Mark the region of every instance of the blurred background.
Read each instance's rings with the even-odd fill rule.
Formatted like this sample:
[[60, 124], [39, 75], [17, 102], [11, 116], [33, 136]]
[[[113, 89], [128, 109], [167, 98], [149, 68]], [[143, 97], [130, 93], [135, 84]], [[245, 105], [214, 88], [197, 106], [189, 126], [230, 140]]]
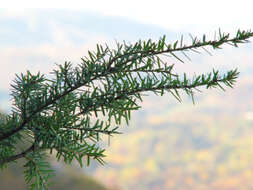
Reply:
[[[227, 88], [225, 92], [217, 89], [208, 90], [202, 89], [202, 93], [195, 94], [195, 106], [188, 97], [183, 95], [183, 102], [179, 103], [169, 94], [159, 98], [148, 92], [141, 104], [142, 109], [132, 113], [132, 119], [129, 126], [123, 125], [121, 130], [124, 134], [115, 136], [111, 139], [106, 152], [105, 167], [93, 161], [91, 166], [80, 168], [74, 163], [70, 168], [52, 160], [52, 165], [57, 171], [54, 189], [98, 189], [125, 190], [129, 189], [148, 190], [161, 190], [165, 189], [182, 190], [220, 189], [224, 190], [253, 189], [253, 103], [252, 99], [253, 89], [253, 43], [241, 45], [238, 49], [227, 45], [221, 50], [214, 51], [209, 49], [213, 56], [208, 55], [205, 51], [200, 54], [189, 54], [191, 61], [185, 60], [184, 64], [172, 58], [167, 60], [170, 64], [175, 64], [175, 71], [179, 73], [205, 73], [215, 68], [225, 73], [229, 69], [238, 68], [240, 76], [233, 90]], [[156, 1], [98, 1], [71, 2], [63, 1], [56, 3], [44, 1], [42, 5], [37, 5], [32, 1], [22, 1], [11, 4], [7, 2], [6, 8], [0, 9], [0, 110], [8, 114], [11, 109], [10, 85], [17, 74], [28, 70], [47, 74], [55, 68], [55, 63], [62, 64], [66, 60], [78, 65], [80, 58], [87, 55], [87, 50], [95, 50], [96, 44], [107, 44], [111, 47], [115, 47], [115, 42], [135, 42], [140, 39], [145, 40], [150, 38], [157, 41], [165, 33], [168, 42], [174, 42], [184, 35], [185, 43], [190, 41], [189, 33], [200, 37], [205, 33], [211, 40], [219, 29], [232, 35], [239, 29], [245, 30], [253, 28], [252, 17], [253, 19], [252, 1], [223, 1], [215, 0], [206, 2], [198, 0]], [[18, 172], [14, 164], [11, 168], [0, 173], [0, 189], [26, 189], [22, 175], [22, 171]]]

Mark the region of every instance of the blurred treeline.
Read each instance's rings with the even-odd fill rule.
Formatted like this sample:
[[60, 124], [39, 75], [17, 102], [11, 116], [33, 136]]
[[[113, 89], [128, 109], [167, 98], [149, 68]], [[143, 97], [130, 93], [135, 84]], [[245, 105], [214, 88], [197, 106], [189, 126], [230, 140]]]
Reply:
[[[56, 169], [55, 177], [52, 178], [51, 182], [54, 183], [50, 186], [50, 190], [109, 190], [109, 189], [105, 187], [100, 183], [99, 183], [91, 177], [75, 170], [69, 167], [66, 167], [62, 166], [62, 168], [60, 168]], [[0, 172], [0, 189], [3, 190], [27, 190], [28, 186], [25, 182], [23, 174], [23, 169], [21, 166], [23, 165], [22, 161], [19, 161], [18, 164], [11, 164], [8, 168]]]

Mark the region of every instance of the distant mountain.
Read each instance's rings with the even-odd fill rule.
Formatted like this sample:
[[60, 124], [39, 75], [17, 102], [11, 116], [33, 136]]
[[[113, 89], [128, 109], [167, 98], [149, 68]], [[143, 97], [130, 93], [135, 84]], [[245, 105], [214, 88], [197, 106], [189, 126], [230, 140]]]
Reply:
[[[109, 190], [101, 184], [89, 176], [79, 172], [69, 168], [67, 169], [56, 170], [56, 176], [50, 180], [54, 183], [50, 186], [50, 190]], [[27, 190], [29, 186], [25, 183], [23, 175], [22, 168], [18, 166], [23, 165], [21, 164], [17, 164], [19, 165], [14, 164], [16, 165], [11, 165], [9, 168], [4, 170], [0, 172], [0, 189], [3, 190]]]

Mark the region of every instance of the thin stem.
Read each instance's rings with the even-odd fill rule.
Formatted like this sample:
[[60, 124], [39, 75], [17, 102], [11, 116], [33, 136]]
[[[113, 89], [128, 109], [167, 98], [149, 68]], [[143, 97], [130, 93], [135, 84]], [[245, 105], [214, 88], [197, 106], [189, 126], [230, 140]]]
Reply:
[[[204, 82], [202, 82], [195, 85], [194, 84], [188, 85], [166, 85], [162, 87], [158, 87], [142, 88], [138, 88], [131, 91], [125, 90], [124, 90], [117, 92], [109, 93], [98, 96], [93, 98], [100, 98], [110, 96], [114, 96], [115, 93], [120, 95], [117, 95], [119, 96], [113, 98], [113, 100], [111, 100], [111, 102], [117, 100], [118, 100], [124, 97], [129, 96], [142, 92], [153, 91], [160, 90], [165, 89], [163, 90], [180, 89], [189, 89], [196, 88], [201, 86], [208, 85]], [[93, 110], [90, 110], [88, 106], [87, 108], [84, 108], [83, 111], [80, 112], [76, 114], [77, 116], [82, 115], [84, 115]], [[102, 100], [100, 104], [96, 103], [97, 104], [89, 107], [96, 109], [104, 105], [104, 101], [103, 103]], [[224, 79], [215, 79], [217, 80], [213, 80], [209, 85], [224, 81], [222, 80]]]
[[34, 146], [35, 148], [34, 143], [33, 145], [28, 148], [28, 149], [21, 153], [16, 155], [11, 156], [7, 158], [2, 159], [1, 161], [0, 159], [0, 165], [2, 165], [9, 162], [14, 161], [16, 160], [24, 157], [29, 153], [35, 150]]

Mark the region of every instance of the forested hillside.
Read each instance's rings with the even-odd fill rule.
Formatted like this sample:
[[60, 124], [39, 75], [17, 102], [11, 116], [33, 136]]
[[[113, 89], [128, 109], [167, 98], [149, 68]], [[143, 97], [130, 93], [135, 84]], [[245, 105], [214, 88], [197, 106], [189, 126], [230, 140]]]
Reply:
[[[53, 183], [50, 189], [53, 190], [109, 190], [99, 183], [90, 177], [84, 174], [69, 168], [62, 167], [57, 169], [56, 176], [51, 180]], [[22, 164], [12, 164], [12, 166], [0, 172], [0, 189], [3, 190], [27, 190], [28, 186], [25, 182], [22, 170], [20, 166], [24, 165], [20, 162], [18, 162]]]
[[85, 169], [109, 186], [119, 186], [123, 190], [131, 189], [146, 190], [162, 190], [167, 189], [180, 190], [184, 189], [191, 190], [205, 189], [206, 190], [220, 189], [225, 190], [236, 190], [241, 189], [248, 190], [253, 189], [253, 182], [252, 184], [253, 173], [253, 103], [252, 99], [253, 89], [252, 85], [253, 77], [241, 77], [238, 82], [235, 89], [229, 89], [225, 92], [218, 90], [205, 91], [201, 94], [196, 96], [196, 105], [192, 104], [191, 100], [185, 99], [182, 105], [166, 95], [164, 98], [150, 96], [146, 97], [143, 103], [143, 109], [132, 114], [132, 122], [129, 127], [123, 128], [124, 134], [111, 138], [106, 160], [109, 164], [104, 167], [93, 164], [93, 167]]

